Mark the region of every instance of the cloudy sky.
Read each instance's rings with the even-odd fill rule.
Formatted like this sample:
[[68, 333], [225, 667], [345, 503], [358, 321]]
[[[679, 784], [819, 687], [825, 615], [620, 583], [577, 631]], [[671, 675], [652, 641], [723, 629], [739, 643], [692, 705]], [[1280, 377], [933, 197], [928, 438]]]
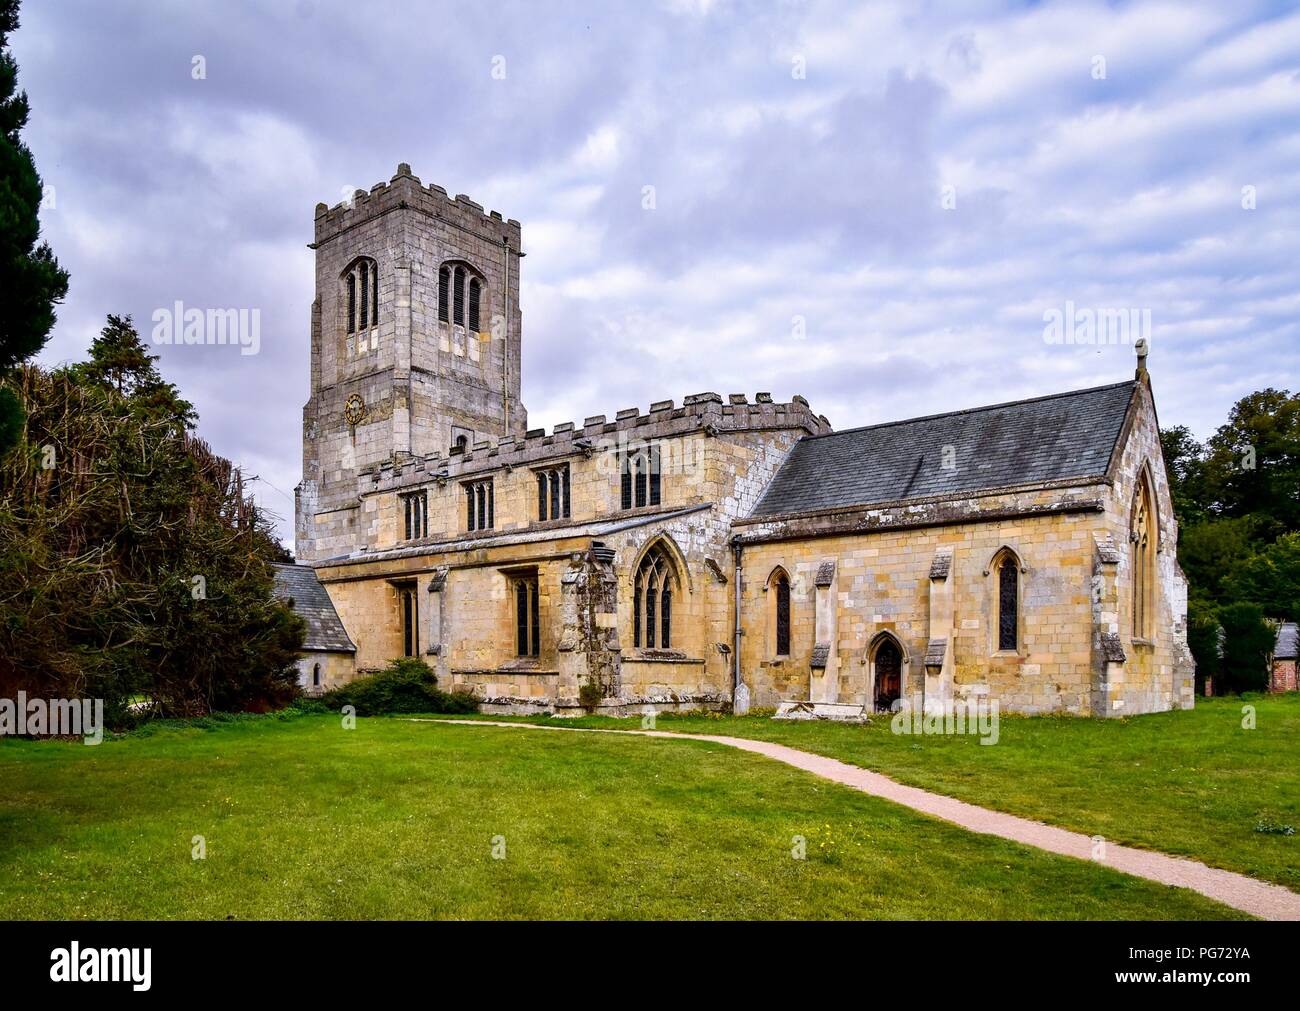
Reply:
[[1114, 382], [1132, 375], [1132, 346], [1064, 346], [1044, 340], [1044, 316], [1056, 308], [1150, 310], [1152, 375], [1162, 421], [1209, 435], [1237, 397], [1265, 385], [1300, 387], [1300, 14], [1293, 5], [1258, 3], [750, 3], [698, 0], [577, 5], [419, 2], [28, 0], [12, 43], [34, 112], [26, 136], [51, 193], [42, 224], [72, 283], [43, 362], [79, 359], [108, 312], [130, 313], [145, 326], [157, 306], [260, 307], [263, 345], [255, 357], [225, 347], [160, 347], [163, 370], [200, 409], [200, 434], [263, 480], [258, 495], [292, 533], [292, 490], [300, 476], [301, 407], [307, 398], [313, 206], [392, 177], [397, 164], [523, 223], [524, 396], [533, 428], [707, 390], [805, 396], [839, 428]]

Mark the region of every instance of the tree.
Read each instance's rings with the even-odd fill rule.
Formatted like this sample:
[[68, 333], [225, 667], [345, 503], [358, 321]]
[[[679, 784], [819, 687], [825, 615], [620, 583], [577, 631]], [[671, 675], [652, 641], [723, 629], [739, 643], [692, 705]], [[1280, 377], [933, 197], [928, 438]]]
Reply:
[[149, 352], [133, 325], [131, 316], [118, 316], [110, 314], [100, 335], [92, 342], [89, 361], [75, 367], [80, 377], [88, 382], [109, 388], [129, 400], [133, 408], [150, 417], [174, 422], [180, 430], [191, 430], [198, 419], [191, 403], [182, 399], [176, 387], [162, 378], [155, 365], [159, 358]]
[[1236, 570], [1226, 583], [1231, 597], [1258, 605], [1272, 619], [1300, 621], [1300, 532], [1283, 535], [1250, 558]]
[[265, 518], [245, 494], [240, 471], [190, 432], [182, 420], [193, 411], [159, 375], [126, 317], [111, 317], [90, 361], [52, 372], [27, 364], [6, 380], [19, 393], [28, 419], [17, 447], [0, 459], [0, 698], [22, 689], [35, 696], [104, 698], [110, 719], [122, 720], [128, 699], [147, 695], [167, 715], [194, 715], [218, 709], [262, 710], [286, 703], [297, 692], [295, 666], [305, 629], [300, 619], [274, 597], [274, 562], [281, 554]]
[[1160, 431], [1161, 447], [1175, 513], [1180, 527], [1204, 520], [1212, 507], [1205, 484], [1203, 448], [1186, 426], [1174, 426]]
[[1223, 687], [1230, 692], [1258, 691], [1266, 689], [1269, 680], [1268, 661], [1276, 638], [1273, 629], [1265, 619], [1263, 610], [1257, 605], [1245, 601], [1224, 605], [1219, 611], [1219, 617], [1224, 631], [1222, 667]]
[[1300, 396], [1270, 388], [1250, 394], [1235, 403], [1228, 420], [1206, 444], [1205, 473], [1208, 488], [1221, 515], [1232, 517], [1254, 515], [1265, 521], [1257, 530], [1266, 541], [1286, 532], [1300, 530]]
[[[47, 243], [40, 243], [39, 209], [43, 198], [43, 187], [30, 152], [19, 137], [28, 120], [29, 106], [26, 94], [17, 90], [17, 65], [8, 47], [8, 35], [19, 27], [18, 0], [0, 0], [0, 292], [0, 375], [36, 354], [46, 343], [56, 318], [53, 307], [67, 295], [68, 275], [59, 265]], [[0, 455], [16, 444], [22, 424], [23, 412], [14, 390], [0, 385]]]
[[1258, 539], [1255, 532], [1259, 522], [1255, 516], [1214, 519], [1180, 529], [1177, 559], [1189, 582], [1189, 598], [1213, 605], [1229, 600], [1227, 580], [1249, 561], [1257, 549]]

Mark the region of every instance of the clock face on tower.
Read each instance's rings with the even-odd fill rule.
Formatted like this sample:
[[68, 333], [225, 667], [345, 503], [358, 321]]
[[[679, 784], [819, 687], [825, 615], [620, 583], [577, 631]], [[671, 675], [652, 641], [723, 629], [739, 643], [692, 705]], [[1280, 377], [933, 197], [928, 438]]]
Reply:
[[358, 394], [353, 393], [346, 399], [343, 411], [345, 421], [352, 426], [358, 425], [365, 416], [365, 404], [363, 398]]

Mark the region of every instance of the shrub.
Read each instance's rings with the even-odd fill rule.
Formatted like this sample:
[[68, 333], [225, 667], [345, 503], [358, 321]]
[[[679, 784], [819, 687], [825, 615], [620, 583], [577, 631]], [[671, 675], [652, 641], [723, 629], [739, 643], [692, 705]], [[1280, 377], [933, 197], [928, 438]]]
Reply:
[[579, 689], [579, 703], [590, 712], [594, 712], [604, 697], [604, 694], [599, 684], [593, 680], [583, 683]]
[[478, 704], [471, 694], [460, 692], [448, 693], [438, 690], [436, 676], [423, 660], [416, 658], [393, 659], [384, 670], [355, 680], [323, 695], [321, 701], [333, 711], [348, 705], [354, 706], [357, 715], [366, 716], [411, 713], [463, 714], [477, 712]]

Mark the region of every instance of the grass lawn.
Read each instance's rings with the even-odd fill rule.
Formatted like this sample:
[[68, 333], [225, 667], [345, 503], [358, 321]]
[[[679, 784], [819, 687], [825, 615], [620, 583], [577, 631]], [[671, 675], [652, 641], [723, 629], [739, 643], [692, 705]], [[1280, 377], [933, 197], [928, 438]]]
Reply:
[[[877, 717], [870, 726], [777, 722], [763, 716], [709, 718], [701, 716], [659, 717], [657, 729], [729, 735], [780, 742], [887, 774], [901, 782], [1114, 841], [1193, 858], [1300, 890], [1300, 694], [1198, 701], [1196, 709], [1115, 720], [1061, 717], [1002, 718], [998, 744], [982, 746], [974, 736], [895, 736], [886, 717]], [[585, 718], [564, 724], [637, 729], [640, 721]], [[1244, 730], [1242, 707], [1256, 707], [1256, 729]], [[1295, 835], [1256, 831], [1259, 824], [1295, 827]]]
[[[768, 760], [707, 743], [596, 735], [552, 734], [371, 719], [346, 732], [332, 715], [156, 731], [91, 747], [65, 742], [0, 741], [0, 918], [1225, 918], [1240, 915], [1197, 895], [958, 829]], [[206, 860], [190, 857], [194, 835], [206, 837]], [[807, 839], [807, 860], [790, 856], [796, 834]], [[505, 859], [492, 858], [493, 837], [504, 837]], [[800, 727], [811, 738], [837, 728]], [[737, 729], [707, 720], [708, 729]]]

